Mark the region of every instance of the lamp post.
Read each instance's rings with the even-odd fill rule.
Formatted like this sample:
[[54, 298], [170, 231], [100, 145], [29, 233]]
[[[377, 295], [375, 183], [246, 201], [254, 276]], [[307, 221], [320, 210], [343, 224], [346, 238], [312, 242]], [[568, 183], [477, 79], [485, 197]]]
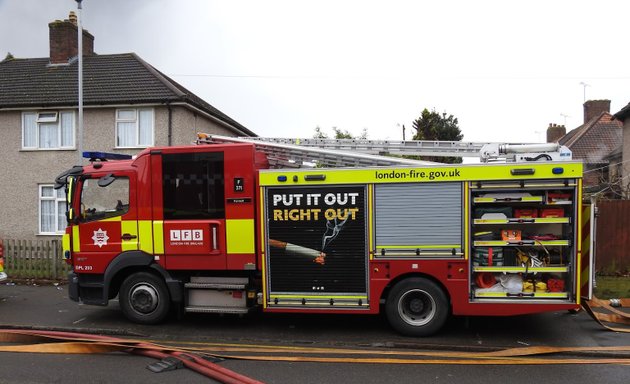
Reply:
[[78, 164], [82, 164], [83, 158], [82, 159], [83, 145], [83, 72], [83, 53], [82, 55], [83, 48], [82, 35], [83, 37], [82, 24], [82, 16], [81, 12], [82, 8], [82, 0], [75, 0], [77, 3], [77, 9], [78, 17], [77, 15], [78, 33], [78, 54], [77, 52], [78, 60], [78, 123], [77, 127], [78, 131], [77, 145], [78, 153]]

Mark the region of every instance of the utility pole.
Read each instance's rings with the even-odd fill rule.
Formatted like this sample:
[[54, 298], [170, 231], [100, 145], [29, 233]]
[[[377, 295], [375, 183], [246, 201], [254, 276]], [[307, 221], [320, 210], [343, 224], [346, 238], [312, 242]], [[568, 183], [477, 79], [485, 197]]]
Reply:
[[[402, 126], [402, 139], [404, 141], [406, 140], [405, 135], [405, 133], [406, 129], [404, 123]], [[400, 124], [397, 124], [400, 128], [401, 126]]]
[[83, 45], [82, 38], [83, 34], [82, 25], [82, 16], [81, 12], [82, 8], [82, 0], [75, 0], [77, 3], [77, 9], [78, 13], [77, 17], [78, 31], [78, 72], [78, 134], [77, 142], [78, 156], [78, 165], [82, 164], [83, 160], [82, 154], [83, 150], [83, 72]]

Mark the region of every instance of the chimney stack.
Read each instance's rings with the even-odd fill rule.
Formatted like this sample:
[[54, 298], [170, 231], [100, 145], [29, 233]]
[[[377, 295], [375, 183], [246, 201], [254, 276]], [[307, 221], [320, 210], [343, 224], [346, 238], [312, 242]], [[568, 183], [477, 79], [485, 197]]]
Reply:
[[[50, 64], [59, 64], [68, 63], [71, 58], [77, 56], [78, 50], [78, 33], [77, 18], [74, 12], [70, 12], [69, 19], [63, 20], [57, 20], [50, 23], [49, 24]], [[87, 30], [83, 29], [83, 56], [94, 55], [94, 37]]]
[[610, 100], [589, 100], [584, 103], [584, 123], [586, 123], [595, 117], [599, 116], [603, 112], [610, 113]]
[[547, 129], [547, 143], [555, 143], [559, 141], [559, 139], [566, 135], [566, 129], [564, 125], [558, 125], [550, 123], [548, 128]]

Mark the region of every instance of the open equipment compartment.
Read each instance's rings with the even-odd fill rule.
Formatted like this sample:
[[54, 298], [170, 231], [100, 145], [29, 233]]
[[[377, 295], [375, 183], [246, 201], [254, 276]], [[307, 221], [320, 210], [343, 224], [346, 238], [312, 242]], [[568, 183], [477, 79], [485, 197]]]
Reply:
[[532, 301], [541, 302], [576, 301], [576, 281], [575, 277], [576, 259], [577, 183], [575, 179], [559, 180], [539, 180], [470, 182], [470, 256], [470, 297], [473, 302], [491, 301], [496, 302]]

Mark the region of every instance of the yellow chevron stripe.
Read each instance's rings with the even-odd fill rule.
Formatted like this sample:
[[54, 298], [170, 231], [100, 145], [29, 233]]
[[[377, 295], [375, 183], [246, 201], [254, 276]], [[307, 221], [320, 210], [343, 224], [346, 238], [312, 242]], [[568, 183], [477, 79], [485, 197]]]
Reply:
[[62, 251], [65, 258], [66, 252], [71, 250], [70, 237], [70, 235], [68, 234], [64, 234], [62, 237]]
[[81, 251], [80, 244], [80, 236], [79, 227], [80, 226], [76, 225], [72, 227], [72, 248], [73, 252], [79, 252]]
[[163, 221], [153, 221], [153, 246], [154, 254], [159, 255], [164, 254], [164, 244]]
[[367, 211], [368, 215], [368, 243], [369, 247], [368, 249], [369, 255], [369, 259], [372, 260], [374, 259], [374, 255], [372, 251], [374, 248], [374, 214], [373, 203], [374, 195], [373, 197], [374, 191], [374, 187], [372, 183], [368, 187], [368, 207]]
[[148, 220], [139, 220], [138, 223], [139, 245], [139, 249], [149, 254], [153, 254], [154, 246], [153, 248], [154, 239], [153, 241], [152, 221]]
[[227, 251], [228, 254], [251, 254], [255, 252], [255, 234], [254, 219], [226, 219], [226, 229]]
[[[136, 237], [129, 240], [125, 240], [121, 239], [121, 247], [122, 251], [138, 250], [138, 225], [137, 221], [133, 220], [122, 220], [121, 223], [121, 234], [129, 234]], [[111, 221], [119, 221], [117, 220], [108, 220]]]

